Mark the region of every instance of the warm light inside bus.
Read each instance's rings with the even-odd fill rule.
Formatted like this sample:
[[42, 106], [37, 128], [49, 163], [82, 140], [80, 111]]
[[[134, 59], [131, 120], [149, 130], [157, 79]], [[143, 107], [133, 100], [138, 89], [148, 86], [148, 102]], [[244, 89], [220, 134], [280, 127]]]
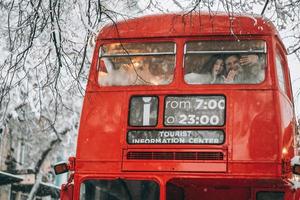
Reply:
[[266, 44], [264, 41], [256, 40], [249, 40], [247, 41], [194, 41], [186, 43], [185, 48], [185, 58], [184, 63], [185, 74], [184, 79], [186, 83], [191, 84], [255, 84], [263, 82], [265, 78], [266, 56]]
[[138, 85], [166, 85], [171, 83], [174, 75], [175, 61], [175, 43], [165, 42], [163, 43], [115, 43], [104, 45], [100, 48], [100, 60], [98, 68], [98, 81], [101, 86], [115, 86]]

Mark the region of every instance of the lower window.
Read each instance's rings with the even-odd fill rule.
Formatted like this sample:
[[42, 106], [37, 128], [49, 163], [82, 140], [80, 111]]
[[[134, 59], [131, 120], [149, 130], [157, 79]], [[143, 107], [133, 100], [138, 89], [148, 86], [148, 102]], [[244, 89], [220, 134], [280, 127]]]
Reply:
[[256, 195], [256, 200], [284, 200], [284, 192], [267, 191], [260, 191], [262, 192], [257, 192]]
[[148, 180], [134, 180], [118, 179], [113, 180], [87, 180], [82, 183], [80, 189], [80, 200], [128, 200], [142, 200], [140, 199], [147, 200], [159, 200], [159, 186], [156, 182]]

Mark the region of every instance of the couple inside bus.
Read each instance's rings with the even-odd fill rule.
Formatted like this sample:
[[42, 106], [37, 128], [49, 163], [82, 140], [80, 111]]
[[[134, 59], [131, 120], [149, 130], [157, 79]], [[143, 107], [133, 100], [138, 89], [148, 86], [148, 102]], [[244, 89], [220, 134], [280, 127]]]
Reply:
[[207, 62], [201, 66], [201, 65], [193, 72], [185, 74], [185, 81], [190, 84], [219, 84], [226, 83], [224, 84], [237, 83], [244, 83], [248, 84], [259, 83], [264, 80], [264, 71], [261, 60], [258, 55], [254, 54], [245, 55], [241, 54], [230, 54], [226, 55], [222, 54], [214, 54], [216, 55], [211, 55]]
[[[266, 45], [264, 41], [260, 40], [254, 41], [195, 41], [187, 42], [185, 46], [184, 59], [184, 79], [187, 84], [255, 84], [260, 83], [265, 79], [266, 53]], [[98, 68], [99, 72], [98, 81], [101, 86], [118, 86], [141, 85], [165, 85], [170, 84], [173, 80], [175, 69], [176, 48], [175, 43], [169, 42], [155, 43], [115, 43], [104, 45], [100, 48], [100, 60]]]

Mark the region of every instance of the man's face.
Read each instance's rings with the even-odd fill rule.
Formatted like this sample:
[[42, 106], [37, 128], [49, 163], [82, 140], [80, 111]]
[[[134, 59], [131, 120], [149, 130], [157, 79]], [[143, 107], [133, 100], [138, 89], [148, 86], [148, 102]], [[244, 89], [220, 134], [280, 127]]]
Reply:
[[229, 56], [225, 61], [226, 69], [228, 73], [231, 70], [235, 70], [235, 71], [239, 69], [240, 65], [239, 60], [237, 56], [233, 55], [234, 56]]

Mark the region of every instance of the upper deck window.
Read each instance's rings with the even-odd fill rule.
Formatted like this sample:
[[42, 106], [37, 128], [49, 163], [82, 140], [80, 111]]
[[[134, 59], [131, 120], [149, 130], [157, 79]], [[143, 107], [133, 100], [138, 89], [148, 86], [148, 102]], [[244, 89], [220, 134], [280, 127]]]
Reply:
[[185, 74], [184, 79], [186, 83], [191, 84], [254, 84], [261, 83], [265, 78], [266, 56], [266, 43], [263, 41], [255, 40], [247, 41], [195, 41], [186, 43], [185, 50]]
[[286, 93], [286, 89], [285, 87], [286, 85], [284, 76], [284, 71], [282, 63], [283, 63], [280, 55], [278, 51], [276, 54], [276, 64], [277, 76], [280, 89], [285, 93]]
[[163, 85], [170, 84], [173, 79], [175, 63], [175, 43], [167, 42], [159, 43], [112, 43], [101, 46], [100, 51], [100, 60], [98, 70], [98, 81], [101, 86], [119, 86], [142, 85]]

